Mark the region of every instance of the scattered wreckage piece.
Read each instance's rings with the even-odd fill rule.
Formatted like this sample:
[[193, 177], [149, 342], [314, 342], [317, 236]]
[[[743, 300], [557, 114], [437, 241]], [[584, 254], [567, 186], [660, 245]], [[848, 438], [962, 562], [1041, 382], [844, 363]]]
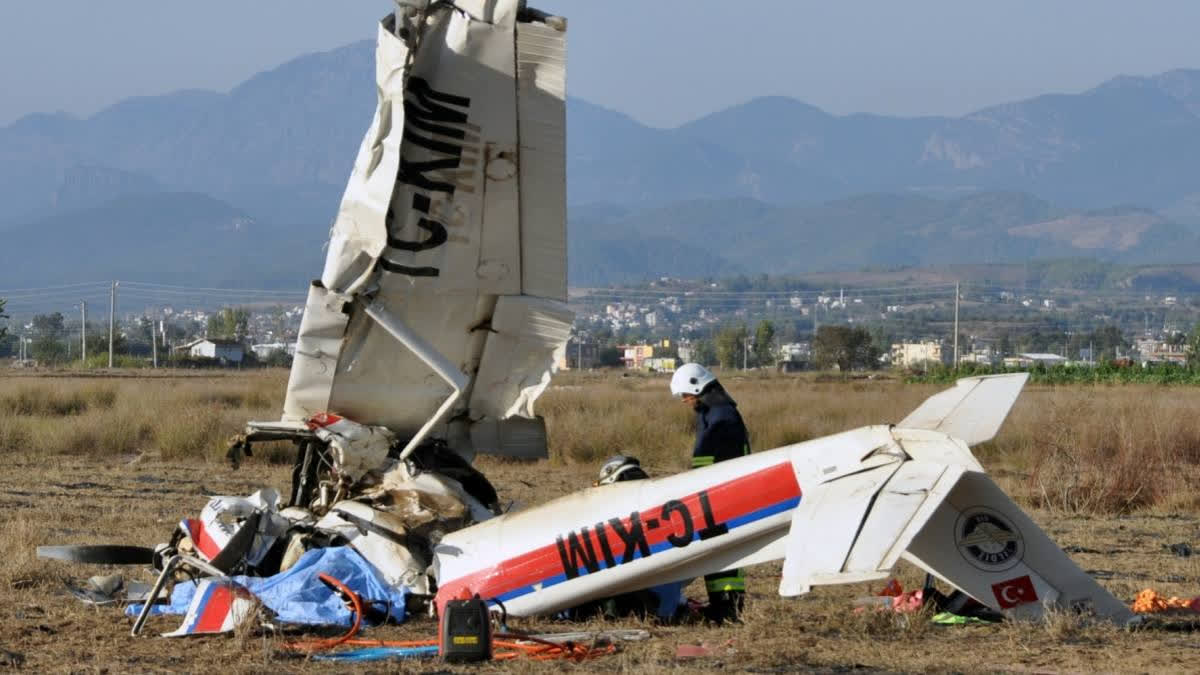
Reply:
[[[306, 623], [305, 616], [286, 612], [287, 599], [264, 597], [263, 593], [293, 573], [304, 569], [314, 556], [332, 555], [344, 545], [357, 562], [338, 572], [365, 577], [370, 599], [381, 598], [382, 588], [391, 588], [401, 595], [389, 599], [387, 616], [397, 620], [405, 614], [410, 597], [419, 605], [422, 598], [432, 598], [431, 563], [435, 546], [446, 533], [493, 517], [498, 510], [496, 491], [483, 475], [439, 443], [425, 443], [406, 459], [399, 459], [399, 442], [385, 432], [324, 413], [309, 421], [315, 427], [332, 429], [321, 443], [343, 444], [336, 452], [322, 452], [322, 466], [313, 475], [319, 479], [307, 505], [279, 508], [282, 500], [273, 489], [263, 489], [248, 497], [212, 496], [198, 518], [183, 518], [170, 542], [152, 551], [160, 573], [130, 632], [138, 635], [168, 585], [179, 580], [179, 573], [212, 577], [218, 584], [206, 586], [203, 596], [187, 595], [186, 621], [174, 635], [229, 631], [250, 613], [250, 600], [257, 596], [281, 621]], [[172, 611], [183, 611], [172, 593]], [[219, 590], [230, 583], [233, 589]]]
[[165, 559], [162, 569], [144, 603], [131, 629], [131, 636], [136, 637], [141, 631], [144, 625], [167, 583], [171, 581], [177, 569], [186, 566], [196, 573], [206, 574], [218, 578], [224, 577], [227, 571], [213, 566], [204, 561], [188, 555], [176, 554]]
[[[256, 615], [261, 606], [257, 598], [246, 588], [227, 578], [213, 578], [200, 581], [181, 626], [174, 631], [162, 634], [162, 637], [180, 637], [198, 635], [212, 635], [232, 632]], [[139, 622], [135, 624], [135, 630], [139, 631], [145, 619], [139, 616]], [[135, 637], [138, 632], [130, 632]]]
[[64, 579], [64, 585], [71, 594], [83, 603], [99, 607], [116, 605], [122, 603], [146, 602], [152, 587], [147, 583], [135, 581], [127, 581], [119, 575], [92, 576], [80, 586]]
[[[340, 587], [352, 590], [365, 604], [365, 620], [375, 623], [403, 621], [407, 614], [408, 593], [405, 589], [388, 584], [379, 572], [352, 549], [341, 545], [310, 550], [289, 570], [267, 577], [218, 574], [212, 569], [203, 571], [207, 576], [198, 580], [176, 580], [168, 603], [126, 607], [126, 613], [139, 615], [133, 630], [140, 632], [146, 617], [152, 614], [185, 614], [185, 619], [177, 634], [230, 631], [249, 615], [250, 606], [236, 601], [240, 598], [254, 603], [254, 608], [273, 623], [328, 626], [349, 625], [356, 615], [346, 609], [340, 597], [324, 578], [336, 579]], [[173, 557], [161, 578], [168, 578], [179, 564]], [[217, 592], [209, 581], [232, 586], [230, 592]]]

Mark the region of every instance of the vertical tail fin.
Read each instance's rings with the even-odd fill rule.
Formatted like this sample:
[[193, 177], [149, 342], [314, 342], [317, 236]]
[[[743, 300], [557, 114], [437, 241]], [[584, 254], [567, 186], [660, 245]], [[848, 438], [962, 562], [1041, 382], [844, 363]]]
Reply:
[[968, 445], [974, 445], [991, 440], [999, 430], [1020, 393], [1028, 377], [1028, 373], [1011, 374], [962, 378], [955, 383], [955, 387], [932, 396], [896, 426], [901, 428], [922, 429], [941, 432], [963, 441]]

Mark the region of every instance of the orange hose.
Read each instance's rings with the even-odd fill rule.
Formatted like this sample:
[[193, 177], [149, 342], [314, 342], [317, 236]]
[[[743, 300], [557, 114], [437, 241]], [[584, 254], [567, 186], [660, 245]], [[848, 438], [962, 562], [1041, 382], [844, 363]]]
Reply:
[[[615, 653], [616, 649], [612, 644], [602, 647], [591, 647], [570, 643], [562, 644], [530, 636], [502, 633], [493, 638], [493, 660], [508, 660], [523, 657], [535, 660], [569, 659], [579, 661]], [[340, 581], [324, 573], [319, 573], [318, 578], [349, 600], [353, 617], [352, 624], [347, 632], [335, 638], [303, 640], [288, 642], [283, 645], [284, 649], [312, 653], [330, 650], [341, 645], [387, 647], [422, 647], [439, 645], [439, 640], [392, 641], [355, 638], [360, 630], [364, 612], [361, 597]]]
[[295, 641], [283, 644], [285, 649], [309, 652], [326, 651], [351, 640], [360, 631], [363, 612], [363, 607], [361, 598], [344, 584], [330, 575], [323, 573], [319, 573], [318, 578], [324, 583], [340, 593], [350, 601], [353, 620], [350, 629], [344, 634], [336, 638], [305, 640]]

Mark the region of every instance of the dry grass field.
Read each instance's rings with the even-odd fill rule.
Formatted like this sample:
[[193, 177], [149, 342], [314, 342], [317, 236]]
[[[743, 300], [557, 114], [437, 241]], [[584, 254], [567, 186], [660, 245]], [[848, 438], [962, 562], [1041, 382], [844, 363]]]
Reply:
[[[287, 491], [291, 447], [259, 453], [236, 473], [221, 462], [226, 440], [248, 419], [277, 419], [286, 372], [142, 377], [12, 376], [0, 378], [0, 448], [7, 463], [0, 480], [0, 665], [38, 672], [305, 672], [331, 670], [393, 671], [397, 665], [331, 666], [277, 655], [280, 638], [247, 633], [228, 638], [177, 640], [128, 636], [129, 621], [116, 609], [91, 609], [65, 593], [62, 580], [118, 571], [148, 580], [148, 573], [37, 561], [36, 545], [76, 543], [154, 544], [166, 540], [180, 518], [198, 513], [209, 494], [247, 494], [265, 485]], [[997, 441], [976, 450], [993, 475], [1077, 561], [1118, 597], [1130, 601], [1142, 587], [1187, 597], [1200, 594], [1200, 555], [1179, 558], [1163, 546], [1178, 542], [1200, 543], [1200, 505], [1193, 487], [1200, 472], [1200, 389], [1128, 386], [1108, 387], [1027, 388]], [[1200, 640], [1177, 618], [1170, 629], [1119, 630], [1065, 614], [1040, 622], [957, 627], [934, 626], [926, 616], [852, 612], [852, 599], [872, 592], [868, 586], [829, 586], [797, 600], [777, 597], [778, 565], [751, 569], [747, 621], [734, 627], [658, 626], [629, 621], [616, 625], [650, 629], [652, 640], [626, 646], [621, 653], [580, 665], [518, 663], [485, 665], [483, 671], [609, 670], [790, 672], [794, 671], [1129, 672], [1194, 671]], [[691, 439], [690, 412], [669, 398], [664, 378], [587, 374], [559, 377], [538, 405], [548, 421], [552, 460], [532, 464], [479, 460], [505, 500], [530, 505], [590, 484], [601, 460], [615, 453], [635, 454], [657, 474], [686, 469]], [[744, 412], [757, 451], [866, 424], [899, 420], [938, 387], [885, 379], [844, 381], [818, 377], [728, 376], [722, 378]], [[422, 619], [370, 632], [383, 639], [419, 639], [435, 633], [433, 621]], [[679, 644], [709, 644], [713, 656], [687, 661], [674, 658]], [[514, 621], [522, 629], [567, 630], [577, 626], [545, 620]], [[175, 628], [178, 618], [153, 618], [148, 635]], [[904, 565], [896, 571], [906, 586], [919, 585], [921, 574]], [[431, 671], [437, 664], [413, 662], [404, 668]], [[692, 586], [691, 597], [703, 598], [702, 587]]]

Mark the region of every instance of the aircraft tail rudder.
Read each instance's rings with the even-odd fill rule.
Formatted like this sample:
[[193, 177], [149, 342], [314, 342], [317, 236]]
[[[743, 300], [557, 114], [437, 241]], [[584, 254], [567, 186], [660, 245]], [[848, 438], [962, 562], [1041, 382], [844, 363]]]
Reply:
[[963, 441], [968, 445], [975, 445], [991, 440], [1004, 422], [1028, 378], [1028, 373], [1010, 374], [970, 377], [957, 380], [954, 387], [930, 397], [896, 426], [903, 429], [920, 429], [941, 432]]

